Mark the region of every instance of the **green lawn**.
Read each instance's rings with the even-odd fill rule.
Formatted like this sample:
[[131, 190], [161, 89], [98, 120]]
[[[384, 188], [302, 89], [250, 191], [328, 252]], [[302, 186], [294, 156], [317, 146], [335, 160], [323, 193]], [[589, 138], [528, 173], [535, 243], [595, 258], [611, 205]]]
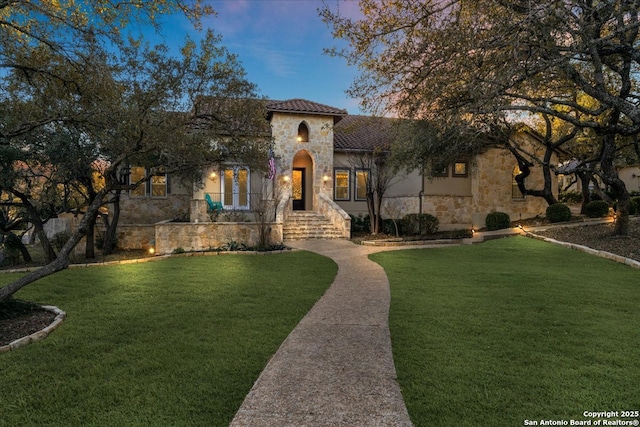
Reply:
[[[227, 426], [266, 363], [289, 333], [333, 281], [338, 267], [329, 259], [305, 251], [267, 256], [235, 255], [175, 258], [144, 264], [67, 270], [29, 286], [17, 294], [17, 298], [55, 305], [66, 311], [68, 316], [64, 323], [45, 340], [0, 356], [0, 426]], [[0, 285], [16, 276], [0, 275]]]
[[392, 297], [390, 323], [395, 361], [405, 401], [415, 426], [523, 426], [526, 421], [583, 419], [583, 411], [640, 410], [640, 271], [576, 251], [522, 237], [487, 242], [482, 245], [376, 253], [370, 257], [383, 266], [390, 280]]

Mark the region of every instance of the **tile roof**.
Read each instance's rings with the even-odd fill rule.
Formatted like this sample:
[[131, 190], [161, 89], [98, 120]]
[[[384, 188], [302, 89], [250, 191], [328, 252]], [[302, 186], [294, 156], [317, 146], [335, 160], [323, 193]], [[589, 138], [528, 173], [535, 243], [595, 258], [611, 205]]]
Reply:
[[341, 151], [370, 151], [376, 148], [389, 149], [397, 133], [397, 119], [356, 115], [350, 115], [345, 117], [334, 126], [334, 149]]
[[305, 113], [320, 114], [343, 117], [348, 114], [346, 110], [302, 99], [289, 99], [291, 100], [277, 101], [268, 101], [266, 107], [269, 112]]

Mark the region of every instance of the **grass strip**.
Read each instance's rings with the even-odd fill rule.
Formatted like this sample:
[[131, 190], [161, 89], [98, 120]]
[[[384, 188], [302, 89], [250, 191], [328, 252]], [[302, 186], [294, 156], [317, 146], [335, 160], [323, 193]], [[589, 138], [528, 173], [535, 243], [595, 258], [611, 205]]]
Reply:
[[390, 280], [392, 297], [390, 323], [395, 361], [399, 380], [408, 409], [415, 426], [522, 426], [528, 421], [555, 420], [584, 420], [583, 411], [623, 411], [625, 407], [637, 410], [640, 399], [640, 310], [640, 273], [632, 268], [548, 243], [518, 237], [487, 242], [482, 245], [376, 253], [370, 257], [383, 266]]

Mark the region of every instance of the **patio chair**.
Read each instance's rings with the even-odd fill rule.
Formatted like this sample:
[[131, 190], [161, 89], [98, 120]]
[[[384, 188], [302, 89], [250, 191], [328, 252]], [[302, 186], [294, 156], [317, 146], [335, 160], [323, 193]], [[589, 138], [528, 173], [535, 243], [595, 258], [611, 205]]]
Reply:
[[207, 212], [210, 213], [216, 211], [220, 212], [224, 210], [223, 207], [222, 203], [219, 201], [213, 201], [210, 195], [206, 193], [205, 197], [208, 207]]

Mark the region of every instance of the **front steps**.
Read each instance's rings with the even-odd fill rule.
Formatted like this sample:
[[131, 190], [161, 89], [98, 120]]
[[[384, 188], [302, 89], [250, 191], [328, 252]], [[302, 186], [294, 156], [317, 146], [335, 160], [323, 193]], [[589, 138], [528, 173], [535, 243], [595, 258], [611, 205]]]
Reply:
[[344, 238], [342, 230], [336, 227], [325, 217], [317, 212], [307, 211], [291, 211], [288, 215], [283, 228], [283, 236], [284, 240], [328, 239], [339, 239]]

